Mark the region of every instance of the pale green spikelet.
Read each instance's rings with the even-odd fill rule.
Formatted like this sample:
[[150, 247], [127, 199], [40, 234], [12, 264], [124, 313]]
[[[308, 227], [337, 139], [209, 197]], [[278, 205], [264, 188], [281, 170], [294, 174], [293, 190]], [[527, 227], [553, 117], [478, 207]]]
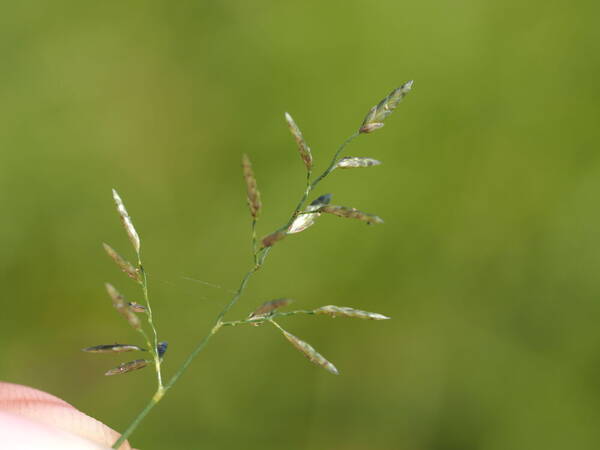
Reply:
[[384, 126], [383, 122], [393, 111], [411, 89], [413, 84], [412, 80], [395, 89], [379, 103], [372, 108], [366, 116], [359, 130], [362, 133], [370, 133]]
[[314, 313], [318, 315], [327, 315], [333, 317], [347, 317], [371, 320], [387, 320], [391, 318], [381, 314], [377, 313], [359, 310], [353, 308], [347, 307], [343, 307], [332, 305], [328, 305], [315, 309]]

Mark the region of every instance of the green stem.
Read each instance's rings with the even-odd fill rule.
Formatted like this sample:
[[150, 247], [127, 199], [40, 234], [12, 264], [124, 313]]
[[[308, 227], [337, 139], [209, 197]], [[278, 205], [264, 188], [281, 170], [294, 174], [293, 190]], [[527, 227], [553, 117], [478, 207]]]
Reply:
[[258, 261], [257, 256], [257, 240], [256, 225], [257, 221], [256, 218], [253, 218], [252, 223], [252, 247], [254, 262], [256, 266]]
[[[157, 377], [158, 389], [159, 391], [163, 389], [162, 375], [161, 370], [161, 362], [158, 353], [158, 333], [153, 321], [152, 309], [150, 304], [148, 290], [148, 281], [146, 272], [143, 267], [141, 261], [141, 257], [138, 253], [138, 266], [142, 276], [142, 287], [143, 295], [147, 310], [147, 321], [153, 333], [153, 345], [148, 345], [151, 347], [150, 350], [154, 360]], [[144, 332], [144, 336], [146, 336]]]

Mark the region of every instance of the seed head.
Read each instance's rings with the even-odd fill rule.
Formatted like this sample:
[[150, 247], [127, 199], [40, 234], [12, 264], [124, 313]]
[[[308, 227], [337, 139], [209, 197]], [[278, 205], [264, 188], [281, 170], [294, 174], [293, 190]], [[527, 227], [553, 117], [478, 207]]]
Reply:
[[122, 200], [119, 195], [115, 189], [112, 190], [114, 200], [123, 225], [128, 235], [129, 239], [133, 246], [138, 256], [140, 252], [140, 239], [134, 227], [131, 219], [126, 209]]
[[150, 361], [141, 359], [127, 362], [121, 364], [115, 368], [109, 370], [104, 374], [107, 376], [122, 374], [141, 369], [147, 366]]
[[285, 117], [288, 124], [289, 129], [296, 141], [300, 155], [307, 169], [307, 170], [311, 170], [313, 162], [312, 161], [312, 155], [309, 147], [306, 143], [303, 137], [302, 133], [289, 113], [285, 112]]
[[411, 80], [393, 91], [378, 104], [372, 108], [366, 116], [359, 130], [362, 133], [369, 133], [379, 128], [383, 127], [385, 118], [390, 115], [400, 102], [412, 88], [413, 81]]
[[120, 269], [130, 277], [139, 283], [142, 283], [142, 280], [139, 271], [130, 263], [118, 254], [112, 247], [105, 243], [103, 243], [103, 247], [106, 252], [117, 265]]
[[336, 367], [324, 357], [314, 349], [311, 345], [304, 341], [303, 341], [287, 331], [283, 330], [283, 333], [286, 338], [287, 339], [314, 364], [322, 367], [329, 372], [337, 376], [339, 373]]
[[261, 208], [261, 204], [260, 193], [257, 188], [257, 185], [250, 160], [244, 153], [242, 161], [243, 175], [246, 183], [247, 191], [247, 200], [251, 215], [255, 219], [257, 218], [260, 212]]

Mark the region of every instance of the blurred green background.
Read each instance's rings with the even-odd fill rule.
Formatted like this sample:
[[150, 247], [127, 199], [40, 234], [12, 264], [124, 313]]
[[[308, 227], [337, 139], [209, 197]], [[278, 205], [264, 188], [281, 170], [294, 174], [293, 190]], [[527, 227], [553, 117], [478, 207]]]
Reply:
[[346, 154], [381, 159], [382, 167], [334, 173], [315, 194], [334, 192], [336, 202], [379, 214], [387, 224], [374, 227], [326, 216], [314, 227], [277, 245], [230, 318], [241, 318], [264, 300], [289, 295], [301, 309], [336, 303], [391, 315], [394, 320], [383, 322], [301, 317], [280, 320], [291, 332], [307, 340], [339, 367], [339, 378], [311, 365], [270, 326], [225, 329], [131, 439], [136, 448], [414, 450], [597, 449], [600, 441], [600, 275], [599, 37], [597, 2], [493, 1], [220, 1], [44, 2], [4, 2], [0, 18], [0, 204], [0, 271], [2, 290], [0, 378], [50, 391], [122, 431], [154, 390], [151, 370], [110, 378], [101, 374], [128, 357], [83, 354], [79, 348], [102, 343], [140, 341], [111, 307], [102, 284], [110, 280], [132, 299], [140, 299], [135, 286], [103, 255], [103, 240], [133, 259], [110, 196], [110, 188], [118, 188], [141, 235], [160, 336], [171, 344], [164, 366], [168, 377], [205, 332], [249, 265], [249, 221], [240, 166], [241, 153], [251, 154], [264, 203], [261, 236], [284, 223], [302, 192], [304, 169], [282, 114], [291, 112], [312, 148], [318, 170], [323, 168], [338, 144], [357, 128], [369, 108], [400, 83], [415, 79], [413, 90], [381, 130], [353, 142]]

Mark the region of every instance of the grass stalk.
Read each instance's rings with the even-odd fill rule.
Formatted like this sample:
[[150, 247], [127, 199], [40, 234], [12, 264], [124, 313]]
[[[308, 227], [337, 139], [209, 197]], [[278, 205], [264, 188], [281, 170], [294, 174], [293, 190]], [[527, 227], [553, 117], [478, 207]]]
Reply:
[[[252, 222], [252, 235], [253, 267], [245, 274], [233, 296], [216, 317], [209, 333], [205, 335], [187, 357], [179, 368], [166, 384], [162, 384], [161, 362], [157, 352], [158, 338], [157, 332], [153, 322], [152, 310], [149, 302], [147, 276], [143, 268], [138, 254], [139, 269], [142, 274], [142, 287], [147, 309], [148, 322], [153, 332], [154, 345], [150, 347], [155, 363], [158, 379], [158, 387], [156, 392], [148, 403], [135, 418], [111, 448], [118, 449], [132, 434], [147, 415], [162, 399], [168, 390], [172, 388], [206, 346], [213, 336], [224, 326], [232, 326], [268, 321], [283, 332], [287, 333], [273, 319], [279, 317], [283, 317], [302, 314], [309, 315], [314, 315], [316, 311], [308, 310], [299, 310], [288, 312], [276, 312], [264, 317], [225, 322], [223, 320], [227, 313], [232, 309], [242, 296], [251, 278], [263, 265], [270, 251], [271, 246], [257, 250], [258, 246], [256, 232], [256, 220], [255, 213]], [[349, 143], [361, 134], [359, 130], [345, 140], [338, 148], [326, 169], [311, 183], [312, 170], [308, 167], [305, 189], [287, 224], [279, 229], [283, 231], [287, 230], [304, 208], [311, 192], [335, 169], [339, 157]]]

